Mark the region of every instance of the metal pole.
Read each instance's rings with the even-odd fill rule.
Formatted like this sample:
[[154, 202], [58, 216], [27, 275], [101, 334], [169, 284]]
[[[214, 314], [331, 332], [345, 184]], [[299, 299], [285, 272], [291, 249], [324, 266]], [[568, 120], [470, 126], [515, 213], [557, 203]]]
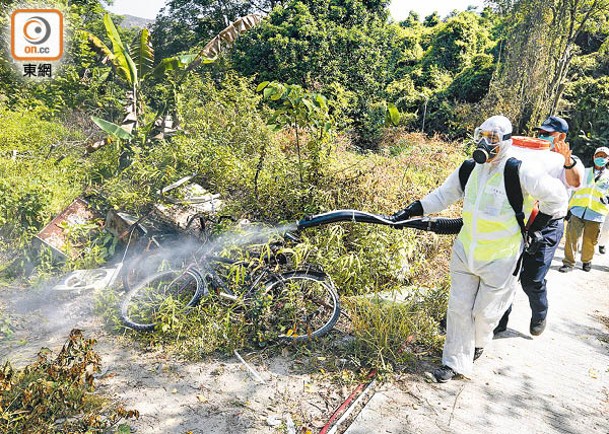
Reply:
[[424, 133], [426, 116], [427, 106], [429, 99], [429, 97], [423, 94], [420, 94], [425, 97], [424, 111], [423, 118], [422, 127], [421, 132]]

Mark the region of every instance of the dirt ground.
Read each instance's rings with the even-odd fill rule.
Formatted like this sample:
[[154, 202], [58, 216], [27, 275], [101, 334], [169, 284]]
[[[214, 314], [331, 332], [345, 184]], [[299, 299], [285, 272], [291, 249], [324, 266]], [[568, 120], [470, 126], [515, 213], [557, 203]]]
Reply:
[[[548, 277], [550, 307], [547, 330], [533, 339], [528, 332], [530, 315], [527, 298], [522, 291], [518, 293], [508, 330], [497, 337], [476, 364], [474, 377], [442, 384], [428, 383], [423, 375], [399, 374], [395, 381], [378, 383], [370, 392], [371, 399], [349, 426], [343, 425], [339, 431], [351, 434], [376, 433], [609, 433], [609, 255], [597, 256], [590, 274], [578, 269], [565, 275], [557, 272], [563, 254], [560, 249]], [[336, 387], [318, 372], [308, 373], [302, 369], [300, 356], [287, 350], [280, 356], [270, 357], [264, 352], [240, 354], [258, 374], [258, 379], [235, 357], [222, 357], [202, 362], [183, 362], [169, 356], [161, 350], [145, 351], [104, 330], [102, 320], [93, 313], [93, 294], [56, 293], [50, 290], [29, 290], [2, 288], [0, 294], [0, 361], [10, 360], [15, 366], [32, 362], [41, 347], [59, 350], [72, 328], [81, 328], [86, 336], [98, 339], [96, 349], [102, 357], [103, 370], [98, 379], [98, 390], [125, 403], [126, 407], [139, 410], [141, 418], [129, 424], [136, 433], [202, 433], [206, 434], [304, 432], [303, 427], [317, 433], [336, 408], [355, 387]], [[288, 420], [294, 420], [295, 431], [291, 430]]]

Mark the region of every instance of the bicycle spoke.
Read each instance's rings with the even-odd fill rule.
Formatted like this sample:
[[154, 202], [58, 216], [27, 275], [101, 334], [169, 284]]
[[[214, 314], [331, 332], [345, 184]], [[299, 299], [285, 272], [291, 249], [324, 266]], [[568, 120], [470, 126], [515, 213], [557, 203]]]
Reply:
[[157, 320], [157, 315], [164, 305], [173, 304], [171, 305], [180, 309], [185, 309], [196, 304], [200, 298], [204, 294], [201, 288], [203, 284], [196, 274], [185, 272], [180, 273], [170, 271], [159, 273], [145, 280], [128, 293], [121, 307], [121, 315], [124, 324], [137, 330], [152, 330]]
[[125, 264], [125, 270], [123, 276], [123, 283], [126, 290], [130, 290], [151, 276], [163, 271], [176, 270], [183, 268], [185, 261], [183, 258], [172, 256], [170, 252], [156, 251], [154, 252], [148, 252], [134, 258]]
[[311, 275], [304, 273], [291, 273], [273, 286], [271, 303], [269, 307], [269, 318], [270, 326], [278, 333], [277, 337], [298, 340], [303, 340], [322, 335], [328, 332], [337, 320], [339, 313], [338, 298], [328, 281], [315, 275]]

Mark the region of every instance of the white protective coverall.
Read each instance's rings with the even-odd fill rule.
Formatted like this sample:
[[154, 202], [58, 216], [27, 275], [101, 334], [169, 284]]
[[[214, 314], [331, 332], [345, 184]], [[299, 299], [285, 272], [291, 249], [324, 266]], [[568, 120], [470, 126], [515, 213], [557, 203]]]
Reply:
[[[472, 374], [474, 349], [486, 347], [493, 338], [493, 330], [511, 302], [515, 292], [517, 279], [514, 275], [524, 244], [521, 230], [507, 196], [504, 184], [504, 168], [512, 147], [511, 139], [499, 142], [499, 152], [490, 162], [476, 165], [470, 176], [464, 192], [461, 188], [457, 168], [441, 186], [420, 201], [426, 214], [439, 212], [463, 197], [463, 226], [454, 244], [450, 263], [451, 285], [447, 318], [447, 330], [442, 362], [464, 377]], [[524, 198], [528, 194], [539, 201], [540, 212], [551, 215], [566, 215], [568, 198], [561, 181], [535, 168], [533, 164], [523, 164], [518, 172]], [[482, 131], [494, 131], [503, 136], [512, 132], [511, 122], [503, 116], [493, 116], [481, 125]]]
[[[534, 170], [540, 170], [555, 178], [560, 179], [567, 191], [569, 196], [573, 189], [567, 182], [563, 156], [557, 152], [547, 149], [534, 149], [522, 148], [514, 145], [510, 149], [510, 156], [514, 157], [522, 161], [524, 165], [532, 165]], [[528, 218], [534, 205], [534, 201], [530, 196], [525, 198], [524, 207], [524, 211], [526, 218]], [[573, 169], [579, 173], [581, 179], [584, 179], [584, 164], [576, 157], [572, 157], [576, 163]], [[551, 218], [555, 219], [564, 217], [565, 215], [554, 214]]]

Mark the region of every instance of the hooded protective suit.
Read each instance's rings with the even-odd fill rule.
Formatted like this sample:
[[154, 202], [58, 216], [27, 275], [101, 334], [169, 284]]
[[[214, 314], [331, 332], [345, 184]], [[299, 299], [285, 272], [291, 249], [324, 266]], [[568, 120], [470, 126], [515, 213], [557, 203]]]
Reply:
[[[517, 278], [514, 274], [524, 245], [522, 234], [513, 210], [509, 203], [504, 184], [504, 169], [506, 161], [511, 155], [511, 139], [499, 142], [497, 155], [487, 163], [477, 164], [470, 176], [464, 192], [461, 187], [457, 168], [441, 186], [420, 201], [426, 214], [439, 212], [463, 197], [463, 227], [454, 244], [451, 259], [451, 287], [447, 317], [447, 332], [443, 355], [443, 363], [462, 375], [468, 376], [472, 373], [474, 349], [484, 347], [492, 340], [494, 327], [510, 304], [515, 292]], [[534, 170], [533, 165], [522, 164], [519, 174], [524, 197], [529, 195], [538, 200], [540, 212], [550, 215], [566, 215], [567, 195], [561, 181], [543, 172]], [[511, 121], [502, 116], [494, 116], [485, 121], [480, 128], [484, 131], [494, 131], [501, 137], [512, 133]]]

